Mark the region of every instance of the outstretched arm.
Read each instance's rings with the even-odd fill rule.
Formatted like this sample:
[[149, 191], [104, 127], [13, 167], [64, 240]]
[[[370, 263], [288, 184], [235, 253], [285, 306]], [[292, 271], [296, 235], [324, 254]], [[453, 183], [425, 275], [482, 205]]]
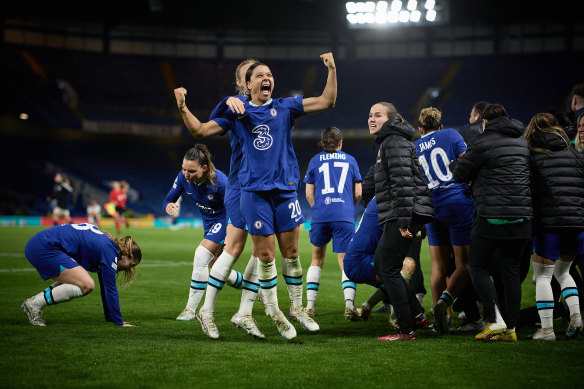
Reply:
[[224, 132], [223, 128], [217, 124], [214, 120], [205, 123], [201, 123], [189, 110], [186, 106], [186, 98], [187, 90], [182, 87], [174, 89], [174, 92], [178, 107], [184, 122], [187, 128], [191, 133], [191, 134], [197, 138], [210, 136], [220, 134]]
[[320, 57], [328, 69], [328, 73], [327, 82], [321, 96], [308, 98], [303, 99], [303, 107], [305, 113], [313, 113], [333, 108], [335, 104], [337, 96], [337, 81], [336, 66], [334, 60], [333, 54], [329, 52], [321, 55]]

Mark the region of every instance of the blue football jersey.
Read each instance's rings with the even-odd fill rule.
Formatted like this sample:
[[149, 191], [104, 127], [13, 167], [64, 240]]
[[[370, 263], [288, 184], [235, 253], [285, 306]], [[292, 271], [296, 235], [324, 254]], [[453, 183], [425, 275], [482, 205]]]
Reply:
[[[227, 186], [233, 189], [239, 189], [240, 187], [238, 175], [241, 165], [242, 155], [242, 150], [238, 139], [234, 134], [230, 134], [230, 143], [231, 149], [230, 168]], [[229, 97], [225, 97], [214, 109], [211, 114], [209, 119], [210, 121], [230, 114], [234, 115], [226, 103]], [[234, 96], [245, 102], [247, 97], [238, 95], [239, 96]]]
[[311, 159], [304, 179], [304, 183], [315, 184], [315, 203], [311, 210], [312, 223], [340, 221], [354, 222], [354, 183], [362, 181], [356, 160], [351, 156], [341, 151], [330, 153], [322, 151]]
[[450, 128], [432, 132], [422, 137], [414, 142], [416, 149], [420, 165], [423, 171], [432, 196], [434, 200], [438, 201], [445, 196], [449, 196], [457, 192], [462, 192], [466, 189], [463, 184], [455, 182], [452, 174], [448, 167], [451, 161], [457, 160], [459, 154], [466, 151], [467, 147], [462, 137], [456, 130]]
[[357, 229], [349, 243], [346, 253], [358, 258], [366, 258], [367, 255], [371, 255], [375, 253], [378, 243], [383, 231], [383, 225], [379, 224], [378, 209], [375, 197], [368, 203]]
[[202, 184], [188, 183], [182, 172], [179, 172], [170, 190], [163, 201], [163, 210], [166, 210], [166, 206], [170, 203], [176, 202], [181, 195], [185, 193], [192, 198], [200, 210], [201, 216], [205, 224], [226, 215], [226, 210], [224, 204], [224, 197], [227, 184], [227, 176], [219, 170], [215, 169], [215, 183], [214, 187], [207, 179]]
[[258, 106], [248, 101], [245, 104], [245, 114], [237, 115], [227, 112], [222, 116], [213, 119], [224, 129], [236, 135], [241, 146], [243, 155], [239, 177], [241, 189], [248, 191], [265, 191], [274, 189], [287, 190], [297, 190], [299, 181], [299, 168], [292, 144], [291, 131], [296, 119], [304, 114], [302, 102], [303, 96], [272, 99], [262, 106]]
[[82, 266], [86, 271], [98, 272], [102, 290], [102, 300], [107, 319], [118, 325], [123, 325], [116, 282], [117, 264], [120, 252], [116, 244], [95, 226], [87, 223], [81, 224], [66, 224], [52, 227], [42, 231], [44, 241], [48, 246], [56, 248], [66, 253]]

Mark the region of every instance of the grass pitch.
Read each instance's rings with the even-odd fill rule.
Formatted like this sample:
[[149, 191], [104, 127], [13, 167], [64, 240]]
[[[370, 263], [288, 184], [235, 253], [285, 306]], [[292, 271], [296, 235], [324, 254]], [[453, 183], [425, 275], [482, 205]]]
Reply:
[[[336, 256], [330, 250], [323, 270], [315, 319], [322, 329], [316, 334], [308, 333], [296, 324], [299, 336], [291, 342], [282, 338], [260, 304], [255, 304], [254, 315], [267, 340], [259, 341], [232, 326], [229, 321], [239, 304], [241, 292], [226, 286], [219, 295], [216, 310], [216, 321], [222, 338], [213, 340], [204, 335], [198, 322], [178, 322], [174, 319], [186, 305], [194, 252], [202, 237], [202, 230], [185, 229], [177, 231], [149, 228], [135, 228], [123, 231], [133, 236], [142, 248], [143, 256], [136, 281], [129, 287], [120, 290], [120, 303], [124, 320], [137, 326], [133, 328], [120, 328], [104, 321], [97, 279], [96, 290], [86, 297], [46, 308], [44, 314], [48, 327], [31, 327], [20, 306], [25, 299], [47, 287], [23, 255], [24, 247], [28, 239], [41, 228], [25, 227], [0, 227], [0, 388], [44, 387], [59, 388], [202, 388], [253, 387], [257, 388], [382, 387], [546, 387], [577, 388], [584, 382], [584, 336], [572, 341], [562, 339], [566, 323], [561, 320], [555, 321], [557, 342], [529, 341], [524, 339], [533, 329], [520, 329], [518, 343], [488, 343], [474, 341], [474, 334], [440, 336], [428, 330], [417, 330], [417, 340], [412, 342], [380, 342], [375, 338], [389, 333], [386, 314], [373, 314], [369, 322], [346, 322], [343, 317], [344, 304]], [[309, 268], [311, 251], [307, 231], [302, 231], [300, 238], [301, 260], [305, 271]], [[529, 275], [523, 285], [523, 307], [534, 305], [534, 288]], [[429, 291], [430, 269], [427, 242], [422, 247], [422, 264], [426, 286]], [[280, 273], [278, 283], [280, 308], [286, 313], [290, 302]], [[360, 305], [374, 291], [370, 286], [358, 285], [356, 305]], [[251, 244], [234, 267], [242, 272], [249, 258]], [[431, 305], [431, 296], [427, 294], [424, 304], [427, 312]]]

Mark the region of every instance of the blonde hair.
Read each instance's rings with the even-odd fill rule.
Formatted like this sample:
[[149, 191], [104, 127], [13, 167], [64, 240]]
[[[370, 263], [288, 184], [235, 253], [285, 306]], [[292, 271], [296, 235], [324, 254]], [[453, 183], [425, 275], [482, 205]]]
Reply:
[[433, 107], [428, 107], [423, 109], [422, 109], [420, 113], [419, 118], [420, 125], [424, 130], [427, 133], [435, 131], [439, 129], [441, 124], [441, 112], [437, 109]]
[[[138, 244], [133, 240], [131, 236], [125, 236], [121, 238], [118, 238], [106, 231], [101, 231], [115, 243], [120, 251], [120, 256], [126, 256], [129, 258], [130, 262], [137, 265], [141, 262], [141, 250]], [[123, 271], [123, 276], [124, 280], [123, 282], [123, 286], [129, 286], [132, 282], [136, 276], [136, 272], [135, 267], [131, 267]]]
[[240, 79], [240, 75], [239, 74], [242, 67], [248, 64], [251, 64], [259, 62], [258, 60], [252, 58], [248, 58], [244, 60], [237, 66], [237, 67], [235, 71], [235, 77], [236, 81], [238, 81], [243, 85], [241, 86], [236, 83], [236, 89], [239, 94], [245, 96], [247, 95], [247, 91], [245, 79], [245, 74], [243, 80]]

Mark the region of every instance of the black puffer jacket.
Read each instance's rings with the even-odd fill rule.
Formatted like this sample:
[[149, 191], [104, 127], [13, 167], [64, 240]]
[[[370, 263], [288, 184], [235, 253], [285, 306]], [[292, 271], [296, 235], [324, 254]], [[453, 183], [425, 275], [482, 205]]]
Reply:
[[500, 218], [505, 219], [532, 218], [533, 214], [530, 184], [530, 156], [527, 141], [523, 136], [524, 126], [518, 121], [504, 117], [500, 117], [487, 121], [484, 132], [475, 138], [464, 155], [449, 166], [457, 182], [466, 183], [472, 183], [473, 193], [475, 200], [477, 214], [484, 218]]
[[374, 175], [375, 165], [372, 165], [369, 170], [366, 176], [362, 182], [362, 194], [361, 203], [365, 209], [368, 204], [373, 198], [375, 195], [375, 188]]
[[[570, 145], [569, 140], [565, 134], [560, 135], [539, 131], [534, 133], [530, 142], [533, 165], [532, 185], [534, 204], [534, 209], [537, 225], [544, 228], [575, 228], [584, 229], [584, 154], [575, 151]], [[552, 151], [552, 154], [534, 151], [533, 148], [542, 148]]]
[[380, 147], [374, 172], [375, 194], [379, 211], [379, 220], [381, 224], [397, 220], [398, 228], [409, 228], [414, 217], [418, 223], [427, 223], [433, 220], [434, 214], [431, 196], [419, 164], [415, 148], [411, 141], [415, 133], [415, 129], [408, 122], [401, 122], [397, 117], [387, 121], [377, 135], [375, 141]]

